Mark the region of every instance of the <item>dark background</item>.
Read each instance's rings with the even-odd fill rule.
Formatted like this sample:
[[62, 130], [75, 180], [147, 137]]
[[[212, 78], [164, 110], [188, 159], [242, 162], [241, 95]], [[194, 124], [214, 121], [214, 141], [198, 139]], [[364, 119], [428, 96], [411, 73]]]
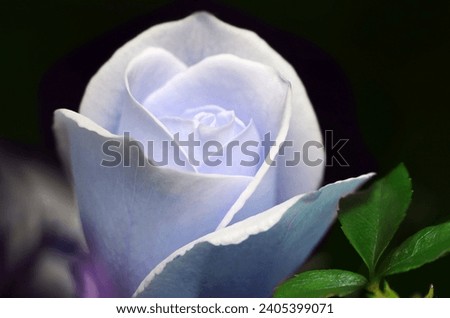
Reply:
[[[296, 68], [308, 91], [323, 129], [333, 129], [339, 132], [338, 138], [350, 138], [347, 154], [351, 167], [327, 169], [327, 182], [375, 169], [381, 176], [403, 160], [413, 179], [414, 196], [410, 212], [395, 240], [400, 241], [422, 227], [449, 220], [450, 175], [447, 166], [449, 159], [449, 106], [450, 2], [426, 1], [270, 1], [264, 3], [253, 1], [78, 1], [61, 1], [19, 1], [2, 4], [0, 16], [1, 46], [0, 57], [1, 69], [1, 92], [0, 139], [27, 146], [52, 154], [51, 115], [53, 109], [62, 107], [76, 109], [87, 81], [111, 54], [128, 39], [156, 23], [180, 18], [203, 7], [229, 23], [254, 30], [264, 38]], [[450, 256], [420, 269], [390, 278], [391, 286], [403, 296], [410, 296], [415, 292], [425, 293], [430, 283], [435, 285], [437, 297], [450, 297]], [[336, 225], [317, 251], [317, 260], [312, 266], [362, 270], [362, 264]]]

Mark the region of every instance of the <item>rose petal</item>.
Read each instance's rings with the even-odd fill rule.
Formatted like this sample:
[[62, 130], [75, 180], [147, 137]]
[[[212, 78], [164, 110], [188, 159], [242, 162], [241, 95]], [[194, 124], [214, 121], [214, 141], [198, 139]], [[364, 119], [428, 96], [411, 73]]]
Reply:
[[[222, 145], [221, 156], [208, 155], [208, 151], [215, 152], [218, 148], [207, 146], [205, 142], [202, 146], [202, 153], [197, 155], [202, 156], [204, 164], [199, 167], [199, 172], [208, 173], [219, 173], [227, 175], [239, 175], [254, 176], [260, 167], [262, 162], [264, 159], [262, 151], [259, 148], [260, 145], [252, 147], [247, 147], [245, 143], [256, 143], [261, 139], [252, 119], [249, 124], [238, 134], [228, 142], [224, 142]], [[243, 146], [254, 153], [255, 157], [253, 157], [243, 152]], [[212, 139], [220, 142], [220, 138], [216, 139]], [[215, 165], [217, 159], [219, 164]]]
[[111, 134], [86, 117], [68, 110], [58, 110], [55, 114], [55, 129], [60, 143], [67, 142], [67, 156], [70, 160], [82, 221], [89, 247], [95, 257], [109, 266], [110, 274], [119, 286], [122, 295], [130, 295], [149, 271], [176, 249], [214, 230], [226, 211], [248, 185], [250, 178], [244, 177], [197, 174], [153, 166], [144, 161], [145, 166], [137, 167], [138, 156], [142, 156], [142, 152], [131, 151], [130, 167], [107, 167], [101, 166], [102, 160], [110, 160], [102, 151], [102, 145], [108, 141], [123, 142], [123, 137]]
[[[278, 187], [274, 186], [281, 182], [278, 179], [278, 172], [276, 168], [267, 163], [263, 163], [263, 166], [266, 170], [264, 174], [257, 174], [250, 186], [244, 191], [227, 213], [221, 222], [218, 228], [222, 228], [238, 222], [262, 212], [278, 204]], [[274, 159], [277, 160], [277, 154]]]
[[187, 140], [188, 134], [192, 132], [198, 132], [198, 136], [199, 140], [216, 140], [223, 145], [227, 143], [231, 138], [239, 134], [246, 126], [240, 119], [236, 117], [234, 111], [229, 111], [215, 105], [208, 105], [189, 109], [183, 112], [182, 116], [167, 116], [159, 118], [169, 129], [173, 134], [179, 132], [184, 138], [184, 140]]
[[[175, 142], [173, 136], [161, 122], [133, 99], [128, 99], [127, 104], [126, 111], [122, 114], [119, 127], [117, 131], [119, 135], [128, 134], [132, 138], [140, 142], [145, 156], [156, 164], [164, 166], [168, 166], [178, 170], [197, 171], [195, 166], [191, 164], [188, 158], [188, 154], [184, 150], [179, 144]], [[176, 158], [181, 158], [178, 163]], [[179, 155], [175, 155], [176, 151]]]
[[186, 70], [187, 69], [186, 65], [169, 52], [160, 48], [150, 47], [145, 50], [136, 57], [132, 59], [127, 67], [125, 77], [128, 88], [131, 94], [139, 103], [143, 103], [146, 97], [161, 87], [177, 74]]
[[273, 165], [275, 159], [280, 151], [280, 146], [285, 139], [288, 131], [292, 107], [291, 94], [287, 94], [285, 102], [285, 108], [279, 130], [274, 140], [274, 144], [269, 146], [262, 164], [247, 188], [242, 193], [233, 205], [228, 211], [216, 229], [220, 229], [227, 226], [237, 218], [239, 218], [242, 209], [248, 207], [248, 201], [253, 203], [253, 210], [254, 214], [261, 212], [275, 205], [278, 191], [277, 184], [277, 172]]
[[[179, 139], [185, 142], [189, 140], [189, 135], [198, 145], [193, 150], [194, 160], [197, 161], [195, 167], [198, 172], [203, 173], [208, 173], [232, 175], [241, 175], [254, 176], [260, 166], [263, 159], [262, 153], [259, 148], [259, 134], [252, 120], [245, 128], [237, 127], [242, 130], [237, 132], [236, 125], [233, 121], [221, 127], [216, 127], [209, 129], [211, 127], [195, 127], [195, 123], [191, 120], [175, 117], [164, 117], [161, 121], [174, 132], [179, 132]], [[245, 146], [248, 141], [254, 142], [258, 142], [258, 147], [250, 145], [245, 148], [257, 154], [257, 159], [253, 160], [252, 156], [242, 152], [241, 146]], [[189, 153], [189, 147], [185, 146], [184, 152]], [[243, 159], [248, 164], [242, 164]]]
[[181, 248], [166, 259], [153, 270], [140, 285], [134, 295], [140, 297], [271, 297], [275, 286], [291, 274], [304, 262], [335, 218], [339, 200], [359, 187], [374, 174], [367, 174], [328, 185], [315, 192], [297, 196], [265, 212], [206, 236]]
[[225, 109], [233, 110], [238, 118], [248, 124], [252, 119], [261, 135], [269, 133], [274, 137], [278, 134], [286, 107], [285, 102], [290, 85], [273, 69], [259, 63], [242, 59], [232, 55], [216, 55], [204, 59], [184, 72], [177, 74], [164, 86], [150, 95], [144, 102], [144, 106], [156, 117], [169, 116], [180, 116], [188, 109], [206, 105], [217, 105]]
[[[142, 102], [148, 95], [159, 88], [176, 74], [185, 70], [186, 66], [168, 52], [164, 50], [156, 48], [148, 48], [130, 62], [127, 68], [123, 84], [126, 86], [127, 92], [126, 96], [123, 101], [123, 112], [116, 130], [111, 132], [121, 135], [129, 133], [132, 138], [140, 141], [147, 157], [155, 162], [162, 163], [167, 159], [167, 165], [181, 170], [196, 171], [196, 168], [190, 164], [186, 154], [183, 149], [174, 143], [172, 135], [165, 126], [142, 106]], [[173, 151], [179, 151], [183, 165], [177, 164], [174, 160], [175, 155]], [[171, 141], [177, 149], [168, 145]]]

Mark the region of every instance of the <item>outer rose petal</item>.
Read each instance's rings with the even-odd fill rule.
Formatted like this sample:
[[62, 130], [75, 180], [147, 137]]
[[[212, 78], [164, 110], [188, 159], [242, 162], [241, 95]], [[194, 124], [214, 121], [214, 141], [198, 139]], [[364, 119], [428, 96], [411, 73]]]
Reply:
[[374, 174], [368, 174], [327, 185], [315, 192], [297, 196], [262, 213], [208, 235], [179, 249], [155, 268], [140, 285], [134, 295], [141, 297], [270, 297], [275, 287], [302, 264], [335, 219], [339, 199], [354, 191]]
[[158, 167], [147, 164], [143, 167], [137, 167], [138, 156], [143, 157], [143, 152], [131, 151], [130, 167], [121, 166], [108, 168], [100, 165], [103, 159], [111, 160], [101, 152], [103, 143], [109, 140], [123, 142], [123, 137], [111, 134], [86, 117], [68, 110], [58, 110], [55, 114], [55, 127], [60, 146], [71, 164], [72, 172], [83, 226], [91, 252], [101, 266], [106, 264], [112, 278], [117, 284], [121, 295], [130, 296], [147, 273], [171, 253], [187, 243], [213, 231], [222, 218], [226, 211], [247, 186], [251, 178], [242, 176], [203, 175]]
[[[120, 102], [126, 93], [122, 80], [127, 66], [130, 60], [149, 47], [160, 47], [172, 53], [187, 66], [195, 64], [207, 57], [214, 55], [228, 53], [273, 67], [283, 75], [292, 85], [292, 116], [287, 139], [295, 142], [296, 148], [291, 150], [300, 151], [306, 141], [316, 141], [321, 142], [322, 139], [317, 120], [305, 90], [293, 67], [288, 63], [263, 40], [253, 32], [235, 27], [219, 20], [208, 13], [200, 12], [181, 20], [157, 25], [142, 33], [119, 49], [108, 62], [104, 64], [97, 74], [93, 77], [87, 89], [80, 108], [80, 112], [93, 120], [106, 129], [112, 131], [117, 127], [122, 111], [123, 106]], [[292, 167], [287, 167], [279, 160], [275, 173], [269, 173], [270, 176], [277, 174], [276, 179], [282, 181], [276, 185], [278, 192], [275, 202], [279, 203], [295, 195], [316, 189], [321, 183], [324, 167], [323, 163], [314, 167], [309, 167], [303, 164]], [[324, 149], [316, 149], [315, 153], [310, 153], [311, 159], [324, 158]], [[251, 206], [258, 201], [253, 199], [253, 194], [241, 200], [248, 201]], [[256, 192], [254, 198], [263, 197], [263, 192]], [[260, 180], [266, 184], [272, 182]], [[293, 156], [285, 156], [289, 159]], [[239, 205], [244, 206], [242, 201]]]

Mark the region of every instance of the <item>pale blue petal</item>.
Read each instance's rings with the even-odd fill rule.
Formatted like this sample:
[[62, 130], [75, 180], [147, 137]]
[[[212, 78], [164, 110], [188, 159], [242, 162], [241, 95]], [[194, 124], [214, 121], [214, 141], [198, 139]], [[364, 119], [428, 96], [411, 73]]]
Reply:
[[193, 120], [181, 118], [179, 117], [174, 117], [168, 116], [170, 117], [162, 117], [158, 118], [165, 127], [169, 130], [172, 135], [178, 134], [179, 136], [179, 140], [183, 141], [187, 141], [189, 137], [189, 135], [195, 131], [195, 124]]
[[[235, 112], [237, 118], [247, 123], [253, 122], [259, 134], [258, 139], [253, 141], [261, 145], [259, 137], [269, 134], [273, 140], [284, 140], [285, 134], [280, 138], [281, 132], [288, 128], [288, 122], [284, 121], [290, 114], [290, 105], [288, 101], [290, 85], [285, 81], [271, 68], [255, 62], [242, 59], [232, 55], [217, 55], [205, 59], [185, 71], [174, 76], [171, 81], [148, 97], [144, 102], [144, 106], [156, 117], [171, 116], [181, 116], [186, 110], [206, 105], [215, 105]], [[255, 171], [259, 168], [259, 164], [248, 168], [240, 163], [242, 156], [239, 152], [242, 148], [238, 147], [234, 149], [233, 163], [213, 167], [216, 173], [255, 175]], [[275, 191], [276, 187], [272, 187], [271, 191]]]
[[189, 173], [150, 165], [144, 160], [144, 166], [137, 166], [138, 158], [144, 159], [141, 151], [131, 151], [130, 166], [101, 167], [102, 160], [112, 161], [111, 157], [102, 153], [102, 145], [109, 140], [121, 144], [119, 150], [122, 156], [123, 137], [112, 134], [82, 115], [68, 110], [58, 110], [55, 114], [55, 128], [61, 150], [70, 163], [82, 221], [89, 248], [97, 263], [108, 268], [112, 279], [118, 284], [120, 294], [124, 296], [131, 295], [148, 272], [175, 250], [196, 239], [213, 231], [228, 209], [247, 186], [251, 179], [247, 177], [226, 176]]
[[[196, 168], [190, 164], [186, 154], [177, 144], [173, 144], [173, 136], [163, 124], [143, 107], [142, 103], [148, 95], [161, 87], [175, 75], [185, 70], [187, 67], [167, 51], [157, 48], [148, 48], [130, 62], [127, 68], [123, 84], [126, 88], [126, 96], [121, 102], [123, 105], [123, 112], [120, 118], [119, 124], [115, 131], [110, 131], [119, 135], [123, 135], [129, 133], [132, 138], [138, 140], [142, 145], [146, 157], [153, 161], [179, 170], [196, 171]], [[174, 160], [175, 156], [174, 151], [179, 151], [182, 164], [177, 164]]]
[[[277, 172], [272, 164], [273, 164], [280, 150], [280, 146], [285, 139], [289, 129], [289, 125], [291, 114], [292, 106], [290, 90], [289, 89], [285, 102], [285, 108], [279, 129], [277, 134], [273, 141], [267, 149], [263, 149], [264, 155], [264, 160], [258, 170], [248, 187], [244, 190], [236, 201], [227, 212], [217, 228], [218, 229], [223, 228], [234, 222], [232, 221], [238, 217], [241, 210], [247, 206], [249, 201], [255, 204], [254, 214], [261, 212], [275, 205], [275, 200], [277, 196], [278, 186]], [[261, 203], [254, 200], [263, 197], [264, 197]], [[265, 207], [264, 209], [260, 210], [256, 207]]]
[[[264, 158], [263, 153], [261, 149], [260, 138], [259, 134], [252, 120], [250, 123], [238, 134], [232, 137], [231, 140], [226, 140], [226, 138], [222, 138], [223, 141], [221, 155], [219, 156], [209, 156], [208, 151], [216, 151], [215, 147], [207, 147], [205, 142], [203, 145], [206, 150], [202, 149], [202, 155], [204, 164], [199, 167], [199, 172], [206, 173], [219, 173], [227, 175], [239, 175], [254, 176], [260, 167]], [[218, 160], [217, 165], [209, 163], [205, 160], [213, 161]], [[246, 146], [251, 142], [255, 146]], [[220, 138], [216, 139], [211, 139], [208, 140], [218, 140], [220, 143]], [[267, 192], [267, 195], [274, 190], [271, 191]], [[246, 150], [242, 150], [244, 146]], [[253, 154], [249, 154], [250, 150]]]
[[151, 47], [146, 49], [132, 60], [127, 67], [124, 79], [131, 94], [139, 103], [142, 103], [148, 96], [168, 82], [173, 77], [177, 74], [186, 70], [188, 67], [169, 52], [160, 48]]
[[[117, 130], [117, 135], [123, 135], [127, 133], [134, 139], [140, 142], [144, 151], [145, 156], [157, 165], [170, 167], [179, 170], [183, 170], [195, 172], [197, 167], [191, 165], [187, 155], [183, 149], [174, 140], [173, 136], [161, 122], [144, 108], [135, 99], [129, 99], [123, 102], [127, 103], [126, 110], [121, 117], [119, 126]], [[178, 161], [174, 158], [181, 158]]]
[[370, 178], [372, 174], [357, 177], [325, 186], [317, 191], [295, 197], [265, 212], [201, 238], [177, 251], [155, 268], [141, 284], [134, 294], [139, 297], [271, 297], [275, 287], [295, 271], [304, 262], [335, 219], [339, 199], [354, 191]]
[[237, 118], [248, 124], [252, 119], [261, 136], [269, 132], [275, 138], [281, 128], [283, 118], [286, 108], [286, 101], [290, 86], [275, 70], [262, 64], [247, 60], [231, 55], [216, 55], [205, 59], [183, 72], [176, 75], [164, 86], [150, 95], [142, 104], [156, 117], [171, 116], [180, 116], [188, 109], [209, 105], [216, 105], [225, 109], [234, 111]]
[[[278, 194], [279, 190], [278, 185], [279, 182], [278, 177], [278, 170], [274, 166], [269, 166], [265, 174], [263, 175], [256, 181], [256, 177], [253, 182], [258, 182], [256, 188], [252, 191], [245, 191], [226, 215], [226, 224], [223, 220], [221, 223], [221, 227], [230, 225], [246, 219], [247, 218], [267, 210], [276, 205], [279, 204], [278, 199]], [[232, 215], [232, 217], [227, 218], [228, 215]]]

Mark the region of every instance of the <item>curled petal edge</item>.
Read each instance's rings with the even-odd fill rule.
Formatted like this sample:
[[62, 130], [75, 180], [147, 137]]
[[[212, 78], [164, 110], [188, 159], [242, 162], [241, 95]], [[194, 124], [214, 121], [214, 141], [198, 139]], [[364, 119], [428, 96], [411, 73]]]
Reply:
[[[336, 182], [323, 187], [317, 191], [296, 196], [264, 212], [207, 235], [186, 245], [173, 253], [152, 270], [142, 282], [133, 295], [135, 297], [197, 297], [201, 296], [224, 297], [269, 297], [274, 288], [280, 281], [293, 273], [306, 259], [336, 217], [339, 199], [351, 193], [361, 186], [375, 174], [369, 173], [358, 177]], [[209, 264], [215, 260], [221, 264], [225, 261], [227, 266], [222, 268], [222, 273], [218, 273], [219, 269]], [[234, 259], [217, 260], [225, 255]], [[262, 278], [257, 271], [264, 272]], [[253, 248], [258, 245], [262, 248]]]

